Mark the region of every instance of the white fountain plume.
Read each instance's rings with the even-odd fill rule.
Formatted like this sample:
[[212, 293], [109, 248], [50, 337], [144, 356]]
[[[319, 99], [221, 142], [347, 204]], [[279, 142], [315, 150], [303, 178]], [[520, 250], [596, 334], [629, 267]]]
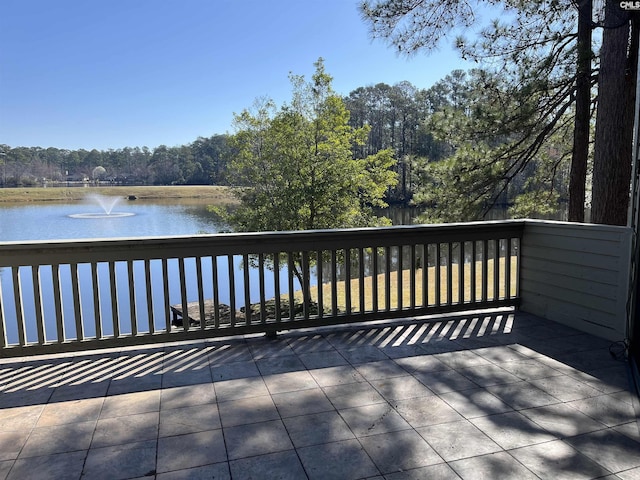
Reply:
[[132, 216], [136, 214], [129, 212], [116, 212], [112, 209], [121, 201], [121, 197], [109, 196], [94, 194], [86, 197], [101, 207], [102, 211], [93, 213], [80, 213], [68, 215], [73, 218], [115, 218]]

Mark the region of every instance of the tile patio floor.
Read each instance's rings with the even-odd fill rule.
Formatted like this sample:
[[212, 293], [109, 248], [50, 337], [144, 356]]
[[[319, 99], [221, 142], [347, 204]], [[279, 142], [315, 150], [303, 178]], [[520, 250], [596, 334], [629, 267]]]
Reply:
[[640, 479], [640, 436], [624, 362], [612, 358], [608, 342], [521, 312], [494, 312], [390, 323], [283, 333], [275, 340], [250, 337], [46, 357], [0, 360], [0, 479], [262, 479], [539, 479]]

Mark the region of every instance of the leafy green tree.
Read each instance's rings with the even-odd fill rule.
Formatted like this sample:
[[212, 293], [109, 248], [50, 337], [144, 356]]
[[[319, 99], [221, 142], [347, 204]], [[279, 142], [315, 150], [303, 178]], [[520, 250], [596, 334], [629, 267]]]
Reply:
[[[518, 198], [516, 212], [520, 215], [526, 213], [549, 214], [549, 209], [557, 206], [557, 201], [563, 192], [556, 180], [566, 169], [566, 156], [562, 152], [570, 151], [571, 116], [563, 115], [551, 126], [540, 121], [540, 106], [549, 100], [540, 94], [530, 96], [525, 104], [520, 97], [512, 95], [512, 87], [500, 77], [481, 70], [473, 70], [466, 74], [457, 73], [445, 80], [463, 101], [446, 103], [428, 119], [428, 128], [437, 140], [447, 145], [453, 154], [439, 161], [417, 160], [414, 168], [419, 179], [414, 203], [429, 207], [420, 220], [427, 222], [476, 220], [484, 217], [496, 203], [508, 204]], [[527, 139], [532, 132], [540, 137], [544, 136], [548, 141], [530, 144]], [[536, 209], [532, 200], [542, 201]], [[542, 189], [538, 195], [531, 194], [535, 189]]]
[[[331, 85], [332, 77], [325, 72], [323, 61], [319, 59], [315, 64], [316, 71], [308, 83], [302, 76], [290, 75], [293, 91], [291, 101], [278, 109], [270, 100], [259, 100], [252, 111], [246, 110], [235, 117], [236, 134], [229, 140], [235, 153], [231, 161], [229, 174], [233, 184], [245, 186], [237, 192], [241, 202], [238, 208], [223, 215], [236, 231], [279, 231], [371, 226], [389, 223], [374, 214], [373, 208], [386, 206], [383, 197], [386, 189], [396, 183], [396, 174], [391, 170], [395, 162], [391, 150], [382, 150], [363, 159], [353, 158], [352, 148], [365, 142], [368, 132], [367, 128], [354, 128], [349, 125], [349, 113], [341, 97], [334, 92]], [[295, 272], [300, 281], [301, 259], [297, 258]]]
[[[583, 0], [572, 3], [534, 1], [530, 2], [516, 2], [512, 0], [464, 2], [449, 1], [366, 0], [361, 3], [361, 11], [374, 36], [385, 38], [402, 53], [412, 54], [418, 51], [430, 51], [459, 27], [465, 29], [477, 21], [473, 11], [485, 4], [503, 7], [506, 14], [485, 27], [475, 42], [459, 36], [455, 41], [463, 57], [478, 61], [511, 82], [511, 96], [518, 102], [531, 105], [531, 98], [545, 99], [537, 108], [538, 127], [522, 140], [530, 154], [514, 156], [510, 161], [516, 168], [536, 159], [537, 153], [569, 116], [574, 118], [573, 129], [571, 184], [570, 221], [583, 219], [586, 168], [589, 152], [588, 143], [595, 103], [589, 108], [589, 100], [598, 99], [595, 140], [593, 220], [604, 223], [624, 223], [629, 195], [630, 164], [633, 93], [635, 89], [635, 61], [638, 47], [637, 36], [638, 20], [620, 13], [617, 0], [607, 0], [603, 23], [592, 22], [591, 2]], [[595, 57], [589, 29], [603, 27], [602, 46]], [[600, 65], [597, 96], [590, 95], [596, 79], [592, 74], [592, 62]]]

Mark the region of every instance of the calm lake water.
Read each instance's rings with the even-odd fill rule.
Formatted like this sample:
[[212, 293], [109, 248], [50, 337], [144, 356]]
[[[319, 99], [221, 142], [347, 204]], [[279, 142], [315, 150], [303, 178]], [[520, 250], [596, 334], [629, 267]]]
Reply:
[[0, 205], [0, 241], [52, 240], [58, 239], [107, 238], [149, 236], [186, 235], [218, 232], [223, 228], [212, 213], [207, 211], [207, 202], [189, 200], [165, 202], [133, 201], [123, 200], [114, 206], [112, 213], [134, 214], [129, 216], [114, 216], [103, 218], [91, 218], [85, 215], [104, 213], [102, 207], [94, 201], [67, 203], [12, 204]]

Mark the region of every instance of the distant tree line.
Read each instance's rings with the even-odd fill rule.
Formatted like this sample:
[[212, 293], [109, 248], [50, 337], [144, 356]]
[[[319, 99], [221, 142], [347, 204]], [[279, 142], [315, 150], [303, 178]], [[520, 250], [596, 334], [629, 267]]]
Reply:
[[210, 185], [225, 184], [225, 173], [229, 159], [227, 135], [215, 135], [208, 138], [199, 138], [190, 144], [176, 147], [159, 146], [152, 150], [147, 147], [128, 147], [112, 150], [72, 150], [53, 148], [0, 146], [0, 184], [4, 187], [33, 186], [51, 183], [63, 183], [70, 182], [159, 185]]
[[[348, 126], [357, 129], [366, 127], [369, 133], [365, 141], [354, 146], [351, 153], [355, 159], [363, 159], [384, 150], [392, 151], [397, 161], [392, 168], [397, 178], [397, 184], [387, 189], [385, 200], [389, 203], [435, 207], [439, 205], [453, 213], [440, 220], [464, 220], [478, 218], [476, 211], [467, 211], [451, 204], [459, 195], [449, 186], [475, 178], [453, 168], [447, 160], [463, 149], [462, 137], [471, 138], [478, 127], [475, 117], [487, 115], [487, 110], [478, 108], [486, 89], [486, 80], [479, 71], [466, 72], [457, 70], [427, 89], [419, 89], [407, 81], [392, 85], [381, 83], [355, 89], [342, 99], [349, 113]], [[174, 147], [160, 146], [152, 150], [146, 147], [129, 147], [113, 150], [68, 150], [53, 148], [0, 146], [1, 185], [7, 187], [41, 185], [45, 182], [73, 182], [160, 185], [228, 185], [236, 182], [229, 175], [230, 164], [235, 154], [233, 136], [222, 134], [196, 140], [190, 144]], [[532, 162], [509, 181], [508, 188], [492, 187], [475, 203], [486, 207], [487, 203], [514, 204], [517, 198], [529, 199], [529, 208], [520, 213], [528, 215], [546, 202], [551, 209], [567, 196], [566, 172], [569, 162], [562, 162], [569, 144], [560, 140], [541, 154], [538, 162]], [[503, 141], [498, 132], [494, 142]], [[455, 198], [446, 198], [449, 191]], [[438, 220], [432, 216], [429, 221]]]

